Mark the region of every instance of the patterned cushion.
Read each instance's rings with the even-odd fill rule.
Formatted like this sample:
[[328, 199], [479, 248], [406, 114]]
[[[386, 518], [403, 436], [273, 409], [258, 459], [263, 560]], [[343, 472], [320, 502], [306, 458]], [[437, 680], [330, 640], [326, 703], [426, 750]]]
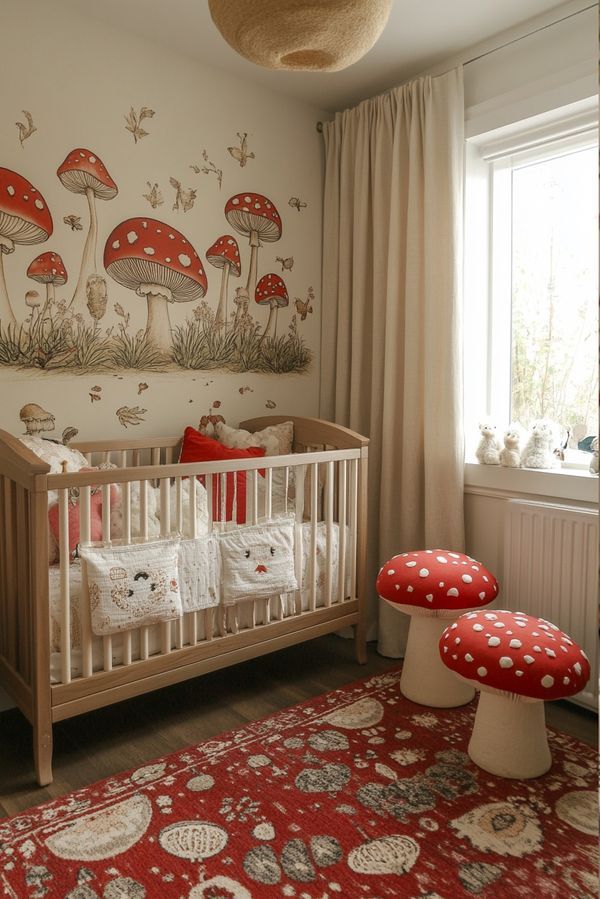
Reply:
[[252, 447], [260, 447], [264, 448], [266, 456], [285, 455], [292, 453], [293, 435], [293, 422], [289, 421], [270, 426], [260, 431], [252, 432], [241, 429], [235, 429], [221, 422], [217, 423], [215, 427], [215, 435], [217, 440], [225, 446], [232, 448], [245, 449]]
[[67, 464], [66, 471], [71, 472], [77, 472], [82, 468], [88, 466], [88, 461], [78, 450], [35, 436], [22, 436], [20, 441], [46, 463], [50, 465], [51, 474], [62, 474], [62, 463], [64, 460]]
[[230, 604], [246, 599], [254, 599], [298, 590], [294, 564], [294, 525], [291, 519], [276, 521], [222, 533], [219, 538], [221, 557], [221, 585], [224, 604]]
[[181, 616], [182, 610], [178, 572], [179, 540], [166, 540], [161, 542], [106, 548], [82, 547], [80, 554], [86, 565], [92, 629], [96, 635], [102, 636]]

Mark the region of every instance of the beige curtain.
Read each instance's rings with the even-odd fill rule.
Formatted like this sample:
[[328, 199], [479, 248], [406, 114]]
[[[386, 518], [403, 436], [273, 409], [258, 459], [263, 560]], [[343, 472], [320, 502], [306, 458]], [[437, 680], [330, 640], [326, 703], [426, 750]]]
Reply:
[[338, 115], [324, 126], [325, 162], [321, 415], [370, 436], [370, 452], [368, 544], [369, 638], [375, 638], [379, 618], [379, 652], [396, 657], [403, 654], [408, 618], [377, 599], [374, 585], [379, 566], [390, 556], [406, 550], [442, 547], [461, 551], [464, 543], [460, 315], [460, 285], [464, 119], [462, 68], [438, 77], [423, 77]]

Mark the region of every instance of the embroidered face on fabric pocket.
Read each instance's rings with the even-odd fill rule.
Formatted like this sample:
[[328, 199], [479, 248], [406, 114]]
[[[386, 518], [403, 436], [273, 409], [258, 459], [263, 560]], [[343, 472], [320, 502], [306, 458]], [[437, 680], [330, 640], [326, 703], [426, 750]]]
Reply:
[[275, 525], [249, 528], [239, 534], [229, 533], [222, 535], [220, 544], [221, 552], [223, 597], [226, 603], [244, 599], [258, 598], [293, 591], [298, 588], [294, 566], [294, 529], [292, 524]]

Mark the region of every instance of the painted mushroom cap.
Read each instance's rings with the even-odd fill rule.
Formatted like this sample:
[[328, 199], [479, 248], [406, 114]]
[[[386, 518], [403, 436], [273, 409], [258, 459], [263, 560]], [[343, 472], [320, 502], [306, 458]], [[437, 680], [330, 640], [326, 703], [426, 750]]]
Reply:
[[227, 234], [218, 238], [206, 252], [206, 259], [213, 265], [218, 268], [223, 268], [228, 264], [232, 274], [239, 277], [241, 269], [239, 249], [236, 239], [232, 236]]
[[145, 285], [156, 285], [166, 288], [172, 301], [183, 302], [201, 299], [207, 292], [207, 279], [200, 258], [187, 239], [178, 231], [169, 225], [150, 218], [130, 218], [121, 223], [109, 234], [104, 251], [104, 266], [109, 274], [120, 284], [143, 295], [140, 289]]
[[78, 148], [71, 151], [58, 169], [57, 174], [63, 185], [74, 193], [85, 193], [87, 188], [92, 188], [94, 194], [97, 198], [107, 200], [112, 199], [118, 192], [117, 187], [104, 165], [97, 155], [84, 148]]
[[41, 283], [53, 283], [56, 285], [64, 285], [68, 279], [67, 273], [60, 255], [52, 252], [46, 252], [35, 258], [30, 264], [27, 270], [27, 276]]
[[275, 273], [268, 273], [261, 278], [256, 286], [255, 295], [255, 300], [257, 304], [262, 305], [269, 304], [273, 299], [276, 300], [278, 307], [285, 307], [289, 305], [289, 300], [285, 283], [281, 277]]
[[575, 642], [555, 625], [545, 620], [518, 612], [493, 610], [466, 613], [445, 630], [440, 640], [440, 653], [443, 663], [450, 669], [464, 678], [480, 685], [481, 689], [489, 688], [534, 699], [551, 700], [570, 696], [582, 690], [590, 677], [590, 664], [585, 654]]
[[225, 216], [230, 225], [239, 233], [247, 235], [254, 231], [258, 233], [260, 239], [264, 242], [274, 242], [280, 238], [282, 231], [282, 222], [275, 205], [267, 198], [262, 195], [248, 192], [239, 194], [232, 197], [227, 201], [224, 211]]
[[416, 614], [421, 610], [426, 614], [454, 617], [462, 611], [488, 605], [498, 596], [498, 581], [481, 563], [464, 554], [440, 549], [401, 553], [393, 557], [382, 566], [376, 581], [376, 589], [381, 598], [394, 605]]
[[[8, 239], [17, 244], [32, 245], [45, 241], [53, 233], [53, 221], [45, 200], [38, 190], [24, 177], [6, 168], [0, 168], [0, 236]], [[2, 246], [1, 250], [5, 252], [11, 251]]]
[[21, 421], [25, 423], [38, 422], [52, 423], [52, 430], [54, 427], [55, 416], [43, 409], [42, 407], [35, 403], [27, 403], [20, 410], [19, 416]]

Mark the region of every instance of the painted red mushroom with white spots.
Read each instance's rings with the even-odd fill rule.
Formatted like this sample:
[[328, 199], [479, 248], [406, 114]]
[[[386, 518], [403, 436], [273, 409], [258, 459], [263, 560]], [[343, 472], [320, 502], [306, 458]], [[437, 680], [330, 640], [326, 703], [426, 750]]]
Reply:
[[230, 274], [239, 278], [241, 267], [239, 249], [236, 239], [232, 235], [226, 234], [217, 239], [206, 252], [206, 258], [212, 265], [222, 270], [220, 296], [215, 319], [215, 327], [227, 326], [228, 321], [227, 306], [228, 278]]
[[466, 703], [474, 697], [474, 688], [468, 687], [450, 676], [440, 660], [437, 646], [440, 635], [450, 619], [456, 618], [466, 610], [489, 605], [498, 596], [498, 583], [493, 574], [478, 561], [462, 553], [441, 549], [400, 553], [388, 560], [380, 570], [376, 584], [378, 595], [393, 607], [410, 615], [411, 620], [400, 687], [404, 695], [416, 702], [432, 706], [449, 707]]
[[224, 211], [225, 216], [231, 227], [240, 234], [249, 236], [251, 255], [246, 290], [249, 299], [254, 294], [257, 278], [257, 261], [258, 249], [262, 242], [274, 242], [280, 239], [282, 232], [282, 222], [278, 211], [274, 203], [263, 195], [253, 192], [244, 192], [230, 197], [225, 206]]
[[589, 679], [590, 665], [585, 653], [570, 637], [551, 622], [519, 612], [495, 610], [466, 613], [445, 630], [439, 642], [439, 652], [444, 665], [463, 680], [476, 686], [481, 694], [469, 752], [474, 761], [486, 770], [505, 776], [524, 778], [538, 776], [549, 769], [551, 761], [545, 732], [543, 701], [565, 698], [581, 691]]
[[104, 253], [104, 265], [109, 275], [122, 285], [136, 292], [138, 296], [146, 298], [148, 314], [146, 332], [147, 336], [162, 352], [169, 353], [171, 346], [171, 328], [167, 303], [192, 301], [203, 298], [207, 289], [207, 279], [200, 257], [187, 239], [178, 231], [171, 226], [151, 218], [131, 218], [120, 223], [111, 233], [106, 242]]
[[53, 221], [45, 200], [41, 194], [26, 178], [7, 168], [0, 168], [0, 323], [5, 330], [9, 325], [16, 326], [16, 319], [9, 298], [5, 280], [3, 262], [4, 255], [13, 253], [16, 245], [33, 245], [46, 241], [53, 231]]
[[72, 301], [73, 312], [83, 313], [89, 299], [88, 293], [102, 290], [98, 282], [104, 283], [104, 277], [99, 274], [96, 260], [98, 224], [97, 219], [96, 200], [111, 200], [117, 195], [118, 189], [104, 164], [97, 154], [85, 148], [76, 148], [69, 153], [57, 170], [57, 175], [64, 187], [74, 193], [85, 195], [88, 205], [90, 221], [83, 252], [80, 270]]
[[68, 278], [67, 273], [62, 258], [58, 253], [50, 252], [46, 252], [36, 257], [30, 264], [27, 270], [27, 276], [32, 279], [38, 282], [46, 285], [46, 303], [53, 302], [55, 295], [55, 285], [62, 286], [67, 282]]

